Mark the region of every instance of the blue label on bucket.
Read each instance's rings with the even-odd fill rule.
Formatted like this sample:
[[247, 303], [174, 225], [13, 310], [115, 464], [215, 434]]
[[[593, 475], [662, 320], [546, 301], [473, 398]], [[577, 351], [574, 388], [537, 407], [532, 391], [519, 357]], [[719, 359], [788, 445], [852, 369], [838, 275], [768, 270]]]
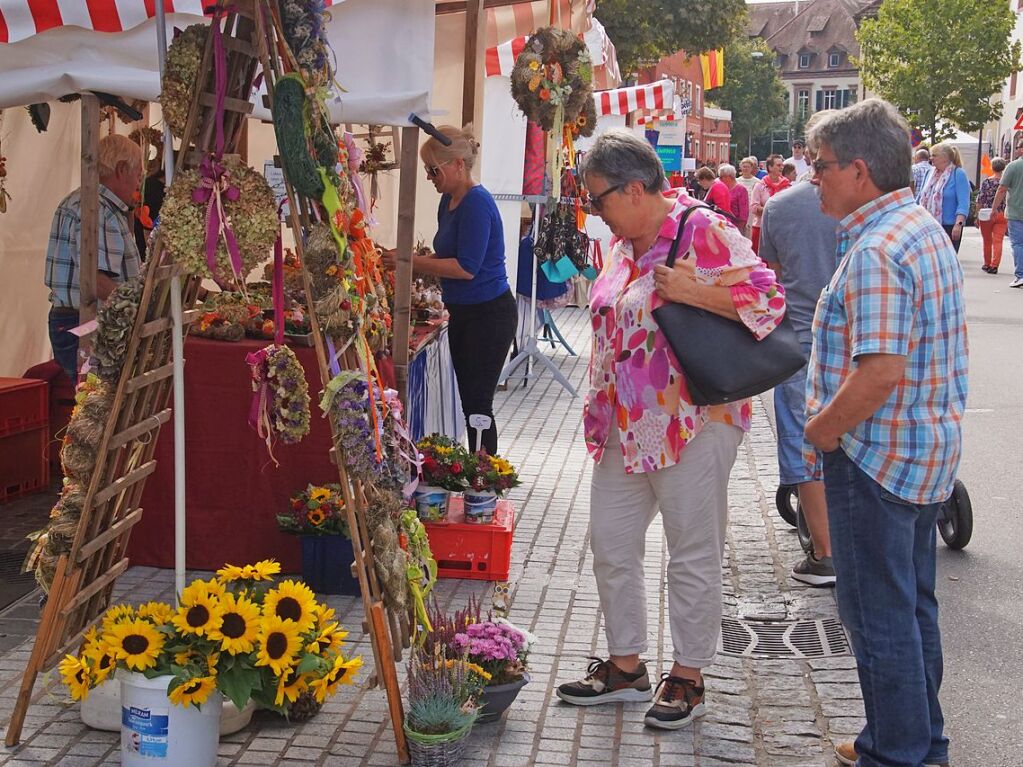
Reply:
[[150, 709], [132, 706], [122, 706], [122, 747], [129, 752], [145, 757], [165, 759], [168, 753], [169, 710], [165, 708]]

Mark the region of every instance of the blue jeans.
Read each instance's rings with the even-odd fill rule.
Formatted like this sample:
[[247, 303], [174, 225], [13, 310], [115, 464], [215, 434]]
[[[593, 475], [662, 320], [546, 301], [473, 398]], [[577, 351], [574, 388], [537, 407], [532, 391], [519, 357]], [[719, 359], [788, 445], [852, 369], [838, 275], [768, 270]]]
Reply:
[[866, 725], [855, 744], [861, 767], [920, 767], [924, 763], [948, 762], [948, 739], [943, 735], [944, 721], [938, 697], [942, 676], [943, 662], [935, 593], [936, 521], [941, 504], [915, 505], [893, 496], [859, 468], [840, 449], [823, 455], [824, 475], [834, 565], [837, 577], [836, 592], [840, 616], [850, 635], [857, 662], [866, 715]]
[[51, 308], [48, 319], [50, 341], [55, 359], [69, 377], [73, 385], [76, 385], [77, 375], [78, 337], [67, 331], [80, 325], [78, 313], [69, 313], [57, 312]]
[[[805, 364], [800, 370], [774, 389], [774, 402], [778, 441], [777, 451], [780, 483], [784, 485], [797, 485], [813, 480], [812, 474], [804, 464], [803, 453], [806, 416], [805, 408], [807, 369]], [[811, 348], [811, 342], [801, 342], [802, 349], [808, 358]]]
[[1008, 233], [1013, 252], [1014, 266], [1014, 276], [1018, 279], [1023, 279], [1023, 221], [1010, 219], [1008, 221]]

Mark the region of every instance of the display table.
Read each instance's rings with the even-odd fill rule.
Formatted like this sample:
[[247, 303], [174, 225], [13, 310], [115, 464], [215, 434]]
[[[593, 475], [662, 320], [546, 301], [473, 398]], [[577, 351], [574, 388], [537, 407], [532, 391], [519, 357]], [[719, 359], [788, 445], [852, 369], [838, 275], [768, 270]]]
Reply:
[[[185, 340], [186, 526], [186, 566], [193, 569], [216, 569], [227, 563], [241, 565], [272, 557], [280, 561], [285, 573], [300, 572], [300, 544], [297, 538], [278, 531], [274, 515], [288, 508], [290, 496], [308, 485], [338, 482], [337, 471], [330, 459], [330, 428], [318, 409], [320, 380], [314, 348], [293, 347], [310, 385], [312, 423], [309, 435], [296, 446], [275, 445], [272, 452], [281, 465], [275, 468], [264, 443], [248, 424], [251, 395], [250, 371], [245, 362], [246, 355], [267, 345], [263, 340], [225, 342], [190, 337]], [[173, 428], [170, 422], [161, 429], [154, 456], [158, 466], [146, 483], [141, 502], [144, 514], [132, 532], [128, 552], [132, 564], [170, 568], [174, 565]], [[423, 338], [410, 364], [409, 387], [410, 416], [429, 432], [442, 431], [454, 437], [460, 434], [461, 417], [444, 327]]]

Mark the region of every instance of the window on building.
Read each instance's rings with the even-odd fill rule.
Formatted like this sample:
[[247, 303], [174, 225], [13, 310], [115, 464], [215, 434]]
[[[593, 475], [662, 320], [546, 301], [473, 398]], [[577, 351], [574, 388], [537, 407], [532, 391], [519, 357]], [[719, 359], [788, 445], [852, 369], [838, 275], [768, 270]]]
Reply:
[[1010, 83], [1009, 94], [1010, 98], [1014, 98], [1016, 96], [1018, 72], [1013, 72], [1010, 79]]
[[693, 144], [694, 148], [694, 158], [700, 159], [700, 140], [695, 140]]
[[828, 58], [828, 68], [835, 68], [839, 67], [841, 60], [841, 54], [837, 52], [830, 52]]
[[837, 89], [831, 88], [822, 90], [822, 109], [835, 109], [839, 108], [839, 99]]
[[797, 90], [796, 97], [796, 113], [801, 117], [805, 119], [808, 115], [810, 111], [810, 92], [809, 88], [802, 88]]
[[810, 66], [811, 58], [811, 54], [807, 53], [800, 53], [798, 59], [798, 69], [808, 69]]
[[703, 112], [702, 103], [702, 90], [701, 86], [697, 85], [695, 87], [695, 97], [693, 101], [693, 110], [695, 114], [700, 114]]

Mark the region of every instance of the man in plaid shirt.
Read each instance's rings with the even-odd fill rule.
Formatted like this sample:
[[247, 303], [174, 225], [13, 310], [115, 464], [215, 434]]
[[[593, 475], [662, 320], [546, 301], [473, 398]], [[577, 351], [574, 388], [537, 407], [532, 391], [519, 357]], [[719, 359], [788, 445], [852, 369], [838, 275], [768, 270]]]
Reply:
[[967, 349], [962, 273], [952, 246], [938, 223], [915, 200], [909, 187], [911, 154], [907, 124], [889, 103], [870, 98], [825, 120], [810, 131], [810, 142], [820, 147], [814, 167], [823, 212], [838, 219], [840, 265], [816, 305], [808, 380], [806, 440], [822, 452], [839, 610], [852, 641], [865, 705], [867, 724], [854, 744], [839, 744], [835, 751], [842, 764], [890, 767], [948, 765], [948, 741], [938, 697], [943, 665], [935, 593], [935, 529], [940, 506], [951, 494], [961, 452], [961, 420], [967, 396]]
[[[97, 299], [104, 300], [120, 283], [138, 275], [140, 268], [140, 259], [134, 236], [130, 213], [135, 194], [141, 185], [143, 165], [141, 147], [125, 136], [114, 134], [100, 139], [98, 152], [99, 196], [99, 237], [96, 288]], [[78, 338], [69, 331], [79, 324], [79, 296], [81, 217], [81, 193], [77, 189], [60, 202], [54, 214], [46, 257], [45, 283], [50, 290], [49, 334], [55, 358], [74, 383], [77, 377]]]

